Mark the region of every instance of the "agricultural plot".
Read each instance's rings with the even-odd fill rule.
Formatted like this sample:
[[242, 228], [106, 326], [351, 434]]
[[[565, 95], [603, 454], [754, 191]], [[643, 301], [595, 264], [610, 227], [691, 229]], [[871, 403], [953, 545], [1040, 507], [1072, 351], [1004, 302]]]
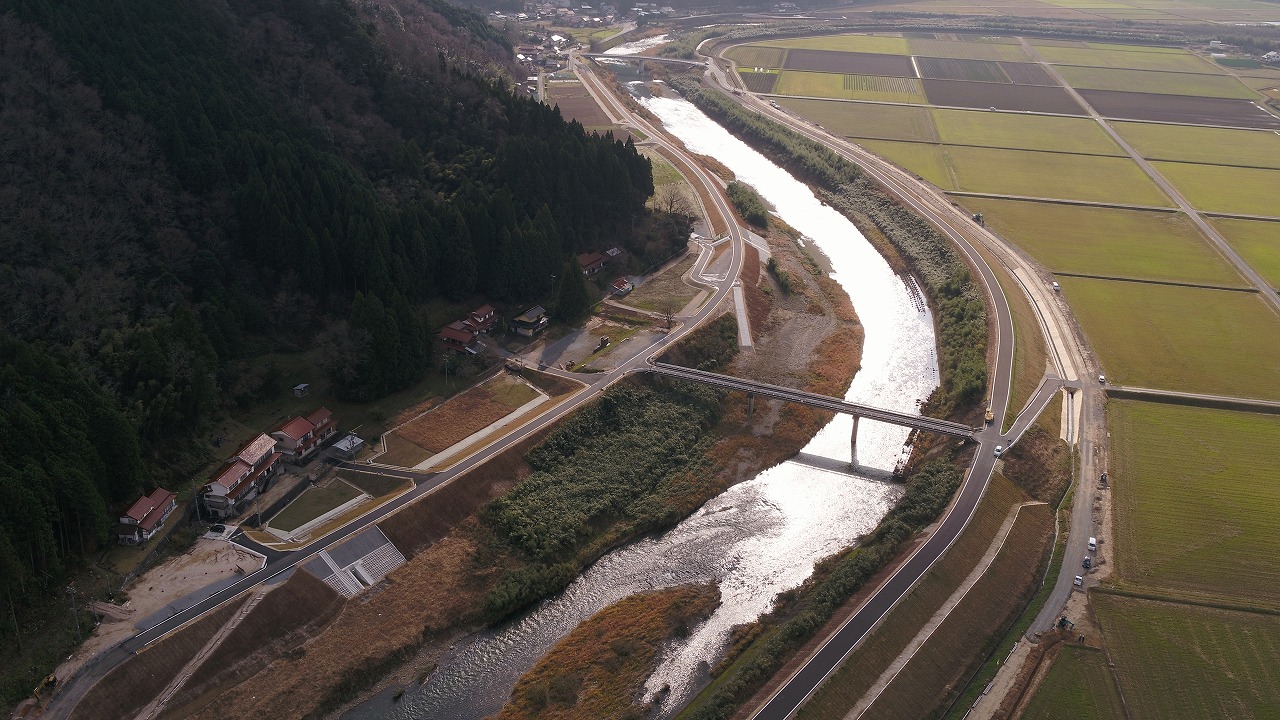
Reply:
[[931, 104], [963, 108], [1008, 110], [1024, 112], [1037, 112], [1082, 115], [1086, 114], [1063, 88], [1057, 87], [1034, 86], [925, 79], [921, 81], [926, 95]]
[[1254, 293], [1095, 279], [1063, 277], [1059, 280], [1074, 312], [1099, 357], [1109, 380], [1118, 384], [1245, 397], [1280, 399], [1280, 322]]
[[1243, 280], [1207, 243], [1190, 220], [1181, 213], [1130, 210], [984, 198], [962, 198], [961, 202], [970, 211], [984, 213], [986, 225], [1017, 245], [1053, 272], [1243, 287]]
[[736, 63], [740, 67], [782, 68], [785, 61], [786, 50], [782, 48], [770, 47], [763, 47], [756, 45], [735, 46], [727, 51], [724, 55]]
[[269, 521], [270, 527], [286, 532], [290, 532], [362, 495], [361, 491], [340, 479], [335, 479], [327, 486], [317, 486], [309, 488], [283, 510]]
[[1280, 288], [1280, 223], [1275, 222], [1222, 218], [1211, 218], [1211, 222], [1223, 235], [1228, 242], [1245, 260], [1257, 272], [1274, 288]]
[[792, 111], [821, 125], [829, 131], [849, 137], [912, 141], [936, 142], [939, 138], [928, 108], [920, 106], [891, 105], [823, 100], [785, 99], [779, 103]]
[[913, 79], [862, 75], [843, 75], [832, 73], [815, 73], [787, 70], [781, 74], [773, 92], [780, 94], [837, 99], [922, 104], [925, 98], [918, 81]]
[[1280, 662], [1280, 617], [1103, 595], [1092, 597], [1129, 715], [1134, 720], [1201, 720], [1205, 718], [1280, 718]]
[[1077, 720], [1121, 720], [1125, 718], [1123, 705], [1103, 651], [1088, 647], [1069, 645], [1062, 649], [1021, 717], [1025, 720], [1057, 720], [1062, 717]]
[[896, 55], [799, 49], [788, 51], [785, 62], [785, 69], [814, 72], [869, 75], [915, 78], [916, 74], [910, 58]]
[[949, 144], [1120, 156], [1125, 154], [1092, 119], [1054, 116], [995, 113], [987, 111], [938, 109], [932, 112], [941, 141]]
[[1131, 159], [1127, 158], [960, 146], [947, 146], [947, 153], [955, 173], [958, 189], [971, 192], [1155, 206], [1171, 206], [1170, 202], [1159, 189]]
[[999, 66], [1006, 76], [1012, 83], [1022, 85], [1036, 85], [1053, 86], [1058, 84], [1043, 66], [1034, 63], [1012, 62], [999, 62]]
[[754, 72], [740, 71], [739, 75], [748, 91], [755, 93], [773, 93], [779, 77], [779, 73], [769, 72]]
[[921, 77], [929, 79], [970, 81], [975, 82], [1012, 83], [998, 63], [992, 61], [949, 58], [917, 57], [916, 63]]
[[956, 58], [978, 60], [1018, 62], [1026, 62], [1032, 59], [1015, 40], [1009, 43], [999, 42], [977, 42], [915, 38], [909, 38], [908, 45], [912, 55], [945, 58]]
[[858, 144], [931, 183], [945, 190], [956, 190], [949, 168], [949, 164], [942, 146], [934, 144], [880, 140], [858, 140]]
[[1233, 77], [1225, 75], [1216, 75], [1070, 66], [1061, 66], [1056, 69], [1071, 86], [1080, 89], [1127, 91], [1161, 94], [1244, 99], [1249, 100], [1255, 98], [1256, 94]]
[[1194, 163], [1280, 168], [1280, 135], [1265, 131], [1124, 122], [1113, 122], [1112, 127], [1145, 158], [1153, 160], [1165, 160]]
[[1197, 208], [1212, 212], [1258, 215], [1280, 217], [1280, 170], [1165, 162], [1153, 162], [1154, 167], [1167, 179]]
[[1076, 65], [1080, 66], [1211, 74], [1221, 74], [1220, 70], [1204, 60], [1184, 51], [1162, 52], [1105, 49], [1106, 45], [1086, 48], [1074, 48], [1042, 45], [1039, 41], [1032, 41], [1038, 52], [1046, 60], [1057, 65]]
[[1280, 483], [1275, 482], [1274, 469], [1280, 465], [1280, 416], [1135, 401], [1112, 401], [1108, 412], [1113, 440], [1114, 508], [1116, 528], [1115, 562], [1117, 573], [1126, 586], [1250, 605], [1280, 606], [1276, 590], [1280, 585]]
[[576, 82], [550, 82], [546, 84], [547, 103], [560, 108], [561, 113], [566, 120], [576, 120], [586, 128], [597, 128], [611, 125], [610, 120], [581, 83]]
[[1245, 128], [1280, 129], [1280, 119], [1247, 100], [1223, 98], [1210, 98], [1101, 90], [1079, 90], [1080, 94], [1101, 114], [1110, 118], [1227, 126]]
[[848, 34], [800, 38], [789, 38], [758, 42], [756, 46], [770, 46], [784, 48], [826, 50], [845, 52], [855, 52], [904, 55], [909, 54], [908, 42], [904, 37], [877, 35]]

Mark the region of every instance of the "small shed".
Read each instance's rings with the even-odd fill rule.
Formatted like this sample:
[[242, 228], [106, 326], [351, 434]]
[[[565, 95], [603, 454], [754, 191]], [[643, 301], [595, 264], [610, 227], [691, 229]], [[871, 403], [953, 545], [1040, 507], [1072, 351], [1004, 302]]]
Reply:
[[364, 448], [364, 441], [353, 432], [349, 432], [348, 434], [334, 443], [333, 447], [344, 459], [351, 460]]
[[295, 396], [300, 398], [308, 395], [310, 390], [310, 384], [306, 383], [301, 383], [293, 387], [293, 393]]

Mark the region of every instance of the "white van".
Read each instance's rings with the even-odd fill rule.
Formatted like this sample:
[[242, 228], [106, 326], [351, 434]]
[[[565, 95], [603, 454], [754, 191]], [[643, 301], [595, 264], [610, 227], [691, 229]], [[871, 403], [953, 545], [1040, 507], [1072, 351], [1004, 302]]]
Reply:
[[1095, 537], [1089, 537], [1087, 547], [1089, 552], [1096, 552], [1097, 548], [1097, 541]]

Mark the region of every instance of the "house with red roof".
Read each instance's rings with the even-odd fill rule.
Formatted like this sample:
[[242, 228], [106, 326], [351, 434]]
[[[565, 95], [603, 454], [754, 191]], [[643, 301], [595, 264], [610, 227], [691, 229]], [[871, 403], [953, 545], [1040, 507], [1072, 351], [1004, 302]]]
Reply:
[[487, 304], [471, 312], [470, 316], [462, 321], [465, 327], [477, 335], [482, 334], [487, 334], [496, 322], [497, 316], [494, 308], [491, 305]]
[[200, 490], [197, 500], [210, 516], [222, 519], [238, 514], [252, 500], [270, 484], [284, 456], [277, 449], [277, 440], [266, 433], [261, 433], [225, 462]]
[[306, 461], [320, 448], [323, 443], [336, 433], [336, 424], [330, 411], [322, 407], [306, 417], [296, 417], [281, 424], [269, 433], [275, 441], [275, 450], [282, 454], [284, 459], [295, 464], [300, 464]]
[[608, 258], [600, 253], [595, 252], [577, 255], [577, 260], [584, 275], [593, 275], [603, 270]]
[[448, 324], [439, 332], [438, 336], [446, 350], [461, 353], [477, 354], [477, 334], [465, 321], [459, 320]]
[[124, 544], [138, 544], [148, 541], [162, 528], [165, 521], [176, 507], [176, 497], [173, 493], [162, 488], [157, 488], [154, 492], [137, 500], [119, 520], [117, 532], [119, 543]]

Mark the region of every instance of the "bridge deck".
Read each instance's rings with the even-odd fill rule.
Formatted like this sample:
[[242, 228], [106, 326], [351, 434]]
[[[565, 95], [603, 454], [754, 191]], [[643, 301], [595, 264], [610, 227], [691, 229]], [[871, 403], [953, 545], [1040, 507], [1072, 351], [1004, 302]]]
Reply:
[[821, 395], [755, 381], [662, 363], [655, 363], [641, 370], [653, 373], [799, 403], [822, 409], [877, 421], [960, 437], [972, 439], [981, 429], [945, 420], [910, 414], [854, 403]]

